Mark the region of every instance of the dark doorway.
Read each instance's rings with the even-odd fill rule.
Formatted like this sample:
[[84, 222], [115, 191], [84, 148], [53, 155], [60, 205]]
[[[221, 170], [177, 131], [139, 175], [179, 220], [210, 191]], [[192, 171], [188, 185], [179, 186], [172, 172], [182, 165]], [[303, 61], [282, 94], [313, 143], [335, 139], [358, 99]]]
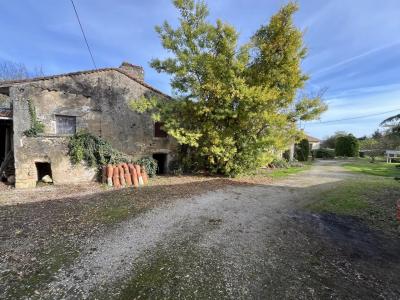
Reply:
[[165, 174], [166, 170], [167, 154], [163, 153], [155, 153], [154, 155], [153, 153], [153, 157], [157, 162], [158, 166], [157, 170], [157, 174]]
[[12, 121], [10, 120], [0, 120], [0, 164], [2, 163], [6, 156], [8, 152], [12, 150]]
[[15, 175], [14, 164], [14, 158], [12, 150], [13, 150], [13, 131], [12, 120], [6, 119], [0, 119], [0, 177], [1, 181], [6, 181], [9, 176]]
[[35, 162], [36, 167], [37, 171], [37, 181], [40, 182], [44, 176], [49, 175], [51, 179], [52, 177], [51, 164], [47, 162]]

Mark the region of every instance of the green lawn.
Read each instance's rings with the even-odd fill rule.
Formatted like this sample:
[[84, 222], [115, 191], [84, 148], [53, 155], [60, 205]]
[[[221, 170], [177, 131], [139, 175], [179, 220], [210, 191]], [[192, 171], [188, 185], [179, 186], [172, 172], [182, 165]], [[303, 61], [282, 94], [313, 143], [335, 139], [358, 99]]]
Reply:
[[358, 160], [344, 164], [345, 168], [351, 171], [365, 174], [370, 175], [382, 176], [387, 177], [393, 177], [400, 176], [400, 168], [395, 167], [400, 164], [396, 163], [385, 163], [387, 162], [382, 160], [378, 160], [374, 163], [371, 163], [369, 159], [358, 159]]
[[304, 166], [300, 167], [279, 168], [266, 172], [266, 176], [268, 176], [274, 179], [283, 178], [293, 174], [299, 173], [299, 172], [307, 170], [311, 168], [311, 164], [305, 164]]
[[285, 168], [267, 169], [259, 169], [255, 171], [248, 174], [244, 174], [238, 177], [239, 181], [241, 179], [255, 178], [262, 178], [281, 179], [293, 174], [295, 174], [303, 171], [308, 170], [311, 168], [312, 164], [311, 162], [307, 162], [302, 164], [304, 165], [302, 166], [297, 166]]
[[341, 215], [347, 215], [359, 217], [372, 226], [380, 229], [397, 232], [399, 231], [399, 224], [396, 218], [396, 203], [400, 196], [400, 183], [390, 178], [378, 176], [374, 178], [370, 177], [350, 180], [340, 184], [333, 189], [324, 192], [319, 195], [307, 206], [307, 209], [317, 213], [333, 213]]

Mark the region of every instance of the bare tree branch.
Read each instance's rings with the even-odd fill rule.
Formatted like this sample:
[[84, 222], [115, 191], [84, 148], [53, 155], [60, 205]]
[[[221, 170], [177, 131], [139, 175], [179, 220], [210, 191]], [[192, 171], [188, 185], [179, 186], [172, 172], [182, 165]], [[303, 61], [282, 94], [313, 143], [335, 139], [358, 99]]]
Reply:
[[0, 81], [3, 80], [18, 80], [36, 77], [40, 77], [45, 75], [44, 74], [42, 66], [36, 67], [31, 71], [27, 68], [25, 64], [8, 61], [5, 61], [0, 63]]

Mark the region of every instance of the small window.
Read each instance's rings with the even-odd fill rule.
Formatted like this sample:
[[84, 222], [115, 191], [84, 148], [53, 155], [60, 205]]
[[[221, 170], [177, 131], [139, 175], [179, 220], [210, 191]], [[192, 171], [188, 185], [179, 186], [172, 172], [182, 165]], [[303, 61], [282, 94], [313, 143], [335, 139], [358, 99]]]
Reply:
[[167, 137], [167, 133], [161, 128], [163, 125], [163, 123], [159, 122], [155, 122], [154, 129], [155, 127], [154, 136], [156, 137], [160, 137], [162, 138]]
[[56, 133], [59, 134], [75, 134], [76, 132], [76, 117], [74, 116], [68, 116], [56, 115]]

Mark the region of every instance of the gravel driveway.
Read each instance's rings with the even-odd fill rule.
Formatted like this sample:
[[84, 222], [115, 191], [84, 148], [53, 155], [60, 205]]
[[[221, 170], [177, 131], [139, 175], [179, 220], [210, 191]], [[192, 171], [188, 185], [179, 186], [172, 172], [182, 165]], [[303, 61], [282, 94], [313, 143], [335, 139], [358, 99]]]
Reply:
[[[120, 298], [124, 299], [145, 298], [232, 298], [364, 298], [399, 298], [399, 291], [399, 261], [396, 249], [400, 244], [390, 244], [389, 249], [364, 254], [362, 241], [352, 245], [352, 238], [339, 244], [328, 237], [323, 223], [329, 222], [329, 231], [340, 221], [324, 216], [308, 215], [297, 210], [311, 195], [332, 187], [335, 183], [353, 176], [334, 163], [324, 162], [317, 165], [310, 170], [271, 185], [261, 186], [230, 186], [187, 199], [182, 199], [155, 209], [123, 223], [105, 236], [93, 238], [88, 243], [88, 247], [72, 266], [59, 272], [42, 297], [51, 299], [60, 298]], [[384, 237], [376, 236], [358, 224], [351, 224], [362, 233], [371, 235], [367, 242], [380, 242]], [[342, 242], [349, 233], [339, 229], [338, 237]]]
[[212, 191], [170, 202], [142, 213], [119, 224], [112, 229], [85, 239], [83, 250], [71, 265], [61, 268], [43, 290], [36, 291], [32, 298], [55, 299], [211, 299], [306, 299], [336, 298], [349, 299], [400, 299], [400, 239], [391, 239], [378, 232], [373, 232], [358, 220], [342, 218], [332, 215], [317, 215], [308, 213], [302, 209], [303, 205], [322, 191], [334, 188], [337, 183], [354, 176], [335, 163], [327, 161], [318, 163], [310, 170], [268, 185], [226, 185]]

